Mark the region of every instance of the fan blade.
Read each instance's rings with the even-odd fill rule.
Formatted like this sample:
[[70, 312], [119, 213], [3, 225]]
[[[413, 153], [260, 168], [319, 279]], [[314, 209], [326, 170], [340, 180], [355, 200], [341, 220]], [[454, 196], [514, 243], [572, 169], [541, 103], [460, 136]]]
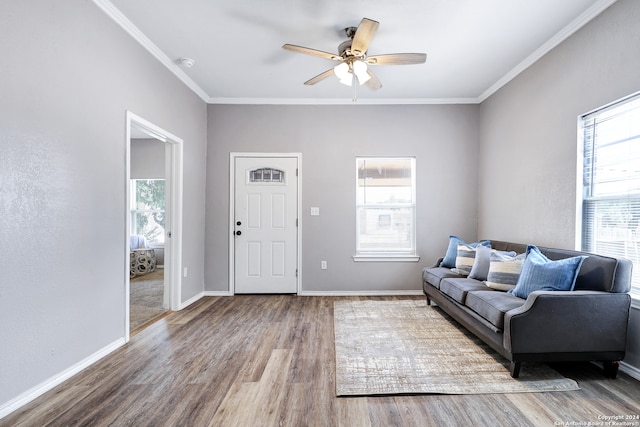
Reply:
[[368, 49], [370, 43], [378, 29], [379, 25], [379, 22], [365, 18], [363, 18], [357, 29], [352, 41], [351, 50], [354, 55], [358, 56], [364, 54]]
[[306, 85], [313, 85], [333, 75], [334, 75], [334, 69], [332, 68], [316, 76], [309, 80], [304, 83]]
[[366, 58], [365, 62], [370, 65], [405, 65], [418, 64], [425, 63], [427, 55], [423, 53], [396, 53], [394, 54], [386, 54], [371, 56]]
[[380, 81], [377, 77], [371, 70], [367, 70], [367, 74], [371, 77], [365, 84], [367, 87], [373, 90], [377, 90], [381, 88], [383, 86], [382, 85]]
[[309, 48], [290, 44], [284, 44], [282, 47], [283, 49], [288, 50], [295, 52], [306, 54], [332, 60], [342, 60], [343, 58], [337, 55], [327, 52]]

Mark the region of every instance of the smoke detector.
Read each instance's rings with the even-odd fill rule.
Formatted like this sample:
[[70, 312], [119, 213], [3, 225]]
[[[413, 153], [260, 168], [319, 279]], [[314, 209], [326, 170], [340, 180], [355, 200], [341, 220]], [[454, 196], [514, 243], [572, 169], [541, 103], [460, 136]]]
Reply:
[[193, 59], [185, 57], [181, 57], [178, 61], [181, 65], [187, 68], [190, 68], [194, 66], [195, 62]]

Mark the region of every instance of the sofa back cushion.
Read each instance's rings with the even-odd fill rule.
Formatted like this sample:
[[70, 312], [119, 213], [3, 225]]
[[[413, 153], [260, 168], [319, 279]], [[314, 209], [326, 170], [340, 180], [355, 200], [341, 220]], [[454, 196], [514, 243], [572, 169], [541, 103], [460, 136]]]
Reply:
[[[631, 280], [632, 262], [626, 259], [620, 259], [572, 250], [553, 248], [539, 247], [540, 251], [548, 258], [552, 260], [556, 260], [583, 255], [587, 257], [582, 264], [575, 283], [574, 290], [587, 290], [623, 293], [630, 292]], [[500, 250], [513, 250], [519, 253], [526, 251], [527, 245], [516, 243], [492, 240], [491, 243], [492, 248]]]
[[491, 248], [501, 251], [512, 251], [518, 254], [525, 253], [527, 249], [528, 244], [524, 244], [495, 240], [490, 240]]
[[543, 253], [550, 259], [557, 260], [580, 255], [586, 255], [587, 257], [582, 264], [574, 288], [576, 290], [589, 290], [622, 293], [629, 292], [631, 280], [631, 261], [624, 259], [620, 259], [576, 251], [553, 248], [540, 248]]

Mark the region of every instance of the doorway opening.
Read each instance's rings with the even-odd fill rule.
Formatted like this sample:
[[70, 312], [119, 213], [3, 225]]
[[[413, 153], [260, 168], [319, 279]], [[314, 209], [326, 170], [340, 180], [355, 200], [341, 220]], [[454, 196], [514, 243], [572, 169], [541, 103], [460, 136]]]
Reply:
[[134, 334], [169, 312], [169, 281], [164, 278], [165, 266], [164, 257], [166, 238], [166, 211], [165, 147], [163, 142], [153, 138], [147, 138], [143, 136], [131, 138], [130, 218], [131, 224], [130, 247], [130, 266], [129, 270], [130, 284], [130, 301], [129, 306], [130, 332]]
[[126, 222], [125, 243], [126, 247], [125, 338], [128, 342], [132, 333], [136, 333], [168, 313], [180, 309], [181, 270], [182, 140], [134, 114], [127, 111], [126, 190]]

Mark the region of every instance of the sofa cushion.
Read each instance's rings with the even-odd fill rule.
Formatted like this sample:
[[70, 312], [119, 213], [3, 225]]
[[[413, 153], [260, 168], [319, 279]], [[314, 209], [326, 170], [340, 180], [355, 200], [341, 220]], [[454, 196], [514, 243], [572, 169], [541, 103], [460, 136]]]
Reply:
[[530, 245], [527, 249], [525, 260], [520, 277], [515, 288], [508, 292], [518, 297], [526, 299], [531, 292], [538, 290], [565, 291], [573, 290], [579, 270], [586, 256], [577, 256], [555, 261], [550, 260], [544, 255], [540, 251], [536, 246]]
[[459, 303], [464, 304], [468, 292], [476, 290], [487, 290], [486, 286], [481, 282], [473, 279], [463, 278], [448, 278], [441, 281], [440, 286], [440, 291], [453, 299]]
[[503, 291], [507, 291], [514, 288], [519, 278], [525, 258], [525, 254], [516, 255], [512, 252], [508, 253], [499, 251], [492, 251], [490, 266], [485, 284], [490, 288]]
[[504, 292], [489, 290], [470, 291], [467, 295], [465, 305], [479, 315], [501, 330], [504, 329], [504, 315], [506, 312], [519, 307], [525, 304], [525, 300], [514, 296]]
[[442, 279], [447, 278], [460, 278], [461, 276], [452, 272], [450, 268], [436, 267], [432, 267], [423, 269], [423, 280], [438, 289], [440, 289], [440, 284]]
[[[462, 239], [454, 235], [450, 235], [448, 247], [445, 255], [439, 267], [455, 268], [457, 253], [457, 247], [458, 243], [467, 243]], [[479, 244], [489, 246], [491, 241], [484, 241], [480, 242], [470, 243], [476, 246]]]

